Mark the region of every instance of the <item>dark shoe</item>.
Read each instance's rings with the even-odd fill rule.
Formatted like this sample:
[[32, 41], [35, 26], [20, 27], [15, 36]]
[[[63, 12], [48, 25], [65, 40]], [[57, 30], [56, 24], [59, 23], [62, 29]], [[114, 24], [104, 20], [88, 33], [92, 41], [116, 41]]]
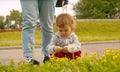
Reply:
[[33, 59], [32, 60], [33, 65], [39, 65], [39, 62], [37, 60]]
[[49, 56], [45, 56], [43, 62], [44, 63], [45, 63], [50, 60], [50, 57]]

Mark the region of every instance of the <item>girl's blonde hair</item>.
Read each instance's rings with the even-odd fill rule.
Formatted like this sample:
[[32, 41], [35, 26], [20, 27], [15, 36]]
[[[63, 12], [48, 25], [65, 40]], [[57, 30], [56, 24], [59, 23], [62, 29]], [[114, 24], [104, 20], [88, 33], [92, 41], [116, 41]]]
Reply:
[[77, 27], [76, 26], [74, 19], [70, 14], [66, 13], [63, 13], [59, 15], [56, 19], [56, 26], [61, 28], [66, 26], [66, 25], [71, 27], [72, 31], [73, 30]]

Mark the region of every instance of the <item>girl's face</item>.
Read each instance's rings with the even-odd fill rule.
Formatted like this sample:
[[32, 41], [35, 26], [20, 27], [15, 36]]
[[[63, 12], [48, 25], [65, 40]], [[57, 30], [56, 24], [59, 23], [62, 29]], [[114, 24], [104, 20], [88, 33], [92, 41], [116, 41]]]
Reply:
[[70, 26], [66, 26], [62, 27], [63, 28], [58, 27], [58, 31], [61, 37], [68, 37], [72, 31], [72, 30]]

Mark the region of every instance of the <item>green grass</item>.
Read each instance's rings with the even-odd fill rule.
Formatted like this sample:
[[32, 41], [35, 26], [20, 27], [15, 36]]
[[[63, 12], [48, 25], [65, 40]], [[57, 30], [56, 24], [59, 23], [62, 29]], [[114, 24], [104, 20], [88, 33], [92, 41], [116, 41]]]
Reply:
[[77, 22], [77, 29], [75, 31], [76, 33], [79, 37], [79, 41], [83, 42], [94, 41], [101, 41], [116, 40], [120, 40], [120, 32], [119, 34], [120, 30], [120, 21], [94, 21], [90, 22]]
[[[84, 42], [99, 41], [107, 41], [116, 40], [120, 40], [120, 21], [88, 21], [86, 22], [77, 22], [77, 27], [75, 31], [75, 32], [78, 36], [80, 42]], [[21, 40], [21, 32], [17, 31], [19, 32], [4, 32], [0, 33], [0, 47], [7, 46], [18, 46], [22, 45]], [[38, 30], [36, 30], [35, 37], [35, 44], [37, 45], [41, 45], [42, 41], [41, 43], [41, 32]]]
[[[0, 47], [7, 46], [21, 46], [22, 44], [21, 36], [21, 32], [19, 31], [17, 32], [4, 32], [0, 33]], [[41, 32], [38, 30], [36, 30], [35, 37], [35, 43], [36, 45], [40, 45], [41, 43]]]

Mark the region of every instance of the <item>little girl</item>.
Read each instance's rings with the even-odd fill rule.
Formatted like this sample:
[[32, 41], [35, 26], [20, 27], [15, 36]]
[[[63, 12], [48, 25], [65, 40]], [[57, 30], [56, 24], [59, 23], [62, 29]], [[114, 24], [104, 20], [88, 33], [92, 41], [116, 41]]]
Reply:
[[54, 52], [54, 56], [59, 58], [66, 57], [70, 59], [77, 58], [75, 57], [80, 57], [81, 55], [81, 45], [78, 40], [78, 38], [74, 32], [76, 24], [75, 23], [73, 18], [70, 14], [64, 13], [60, 14], [56, 19], [56, 26], [58, 31], [56, 32], [52, 39], [50, 43], [47, 47], [47, 50], [49, 54], [53, 54]]

